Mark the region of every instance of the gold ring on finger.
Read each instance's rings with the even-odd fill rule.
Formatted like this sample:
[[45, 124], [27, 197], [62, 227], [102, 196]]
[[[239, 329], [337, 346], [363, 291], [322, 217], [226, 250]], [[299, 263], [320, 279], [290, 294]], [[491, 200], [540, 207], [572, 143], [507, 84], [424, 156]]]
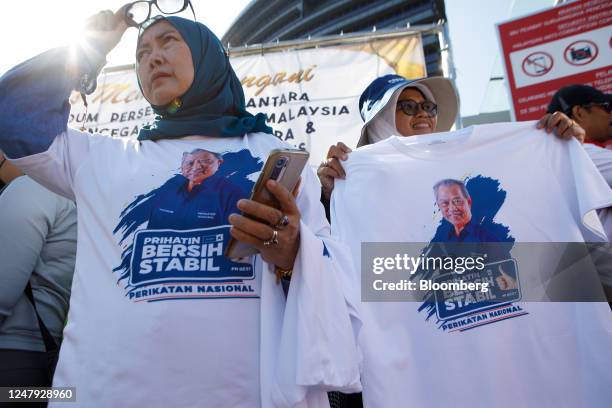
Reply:
[[273, 234], [271, 238], [269, 240], [263, 241], [264, 246], [268, 247], [269, 246], [273, 245], [277, 245], [279, 241], [278, 240], [278, 232], [277, 230], [273, 230]]

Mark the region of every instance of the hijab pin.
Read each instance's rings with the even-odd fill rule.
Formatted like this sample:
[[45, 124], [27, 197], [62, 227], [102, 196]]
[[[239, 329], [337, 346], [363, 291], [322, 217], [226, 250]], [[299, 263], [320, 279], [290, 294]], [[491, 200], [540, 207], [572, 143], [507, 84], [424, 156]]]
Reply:
[[180, 99], [178, 98], [174, 98], [169, 104], [166, 110], [170, 114], [175, 114], [179, 110], [182, 105], [182, 103]]

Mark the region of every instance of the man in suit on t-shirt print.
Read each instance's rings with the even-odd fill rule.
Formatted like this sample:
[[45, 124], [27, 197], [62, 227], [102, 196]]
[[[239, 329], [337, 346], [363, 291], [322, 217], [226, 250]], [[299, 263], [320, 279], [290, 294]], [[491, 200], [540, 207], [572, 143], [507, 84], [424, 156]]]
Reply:
[[461, 181], [453, 179], [445, 179], [438, 182], [434, 185], [434, 191], [437, 205], [440, 209], [444, 218], [450, 225], [448, 229], [448, 233], [443, 235], [444, 242], [499, 242], [499, 239], [493, 234], [480, 225], [472, 222], [472, 215], [471, 211], [472, 203], [472, 199], [464, 183]]
[[504, 262], [511, 258], [510, 251], [513, 243], [505, 240], [486, 227], [473, 221], [472, 212], [472, 198], [463, 182], [455, 179], [443, 179], [434, 185], [434, 192], [436, 200], [436, 204], [440, 209], [445, 221], [432, 241], [435, 245], [431, 247], [428, 256], [448, 256], [452, 257], [473, 256], [485, 256], [487, 263], [500, 262], [494, 269], [497, 288], [504, 291], [517, 289], [516, 270]]
[[181, 165], [181, 174], [172, 178], [159, 188], [152, 200], [152, 209], [147, 228], [152, 229], [169, 229], [182, 230], [213, 227], [228, 224], [228, 216], [233, 212], [238, 212], [236, 205], [238, 200], [246, 197], [245, 193], [225, 176], [217, 174], [223, 160], [220, 154], [199, 148], [183, 154]]

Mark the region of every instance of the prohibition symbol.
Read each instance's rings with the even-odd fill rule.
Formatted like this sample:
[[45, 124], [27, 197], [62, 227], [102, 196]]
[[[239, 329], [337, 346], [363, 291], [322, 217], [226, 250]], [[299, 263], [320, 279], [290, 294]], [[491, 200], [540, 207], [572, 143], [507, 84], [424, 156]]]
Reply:
[[597, 58], [598, 54], [598, 48], [596, 44], [591, 41], [587, 40], [579, 40], [581, 41], [576, 41], [567, 46], [564, 52], [564, 58], [568, 63], [572, 65], [579, 66], [585, 65], [591, 62]]
[[530, 54], [523, 60], [522, 65], [522, 69], [525, 74], [532, 77], [537, 77], [542, 76], [548, 73], [552, 68], [554, 64], [553, 59], [551, 55], [545, 52], [536, 52], [531, 54]]

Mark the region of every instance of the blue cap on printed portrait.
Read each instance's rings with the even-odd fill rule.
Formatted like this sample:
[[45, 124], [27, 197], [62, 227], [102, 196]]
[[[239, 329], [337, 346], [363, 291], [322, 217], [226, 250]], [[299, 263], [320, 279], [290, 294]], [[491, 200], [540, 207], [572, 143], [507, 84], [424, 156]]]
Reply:
[[398, 97], [402, 90], [408, 87], [415, 87], [423, 93], [426, 99], [430, 100], [438, 105], [438, 112], [437, 125], [435, 131], [441, 132], [450, 130], [455, 122], [459, 106], [459, 100], [454, 86], [449, 79], [442, 77], [423, 78], [410, 80], [395, 74], [389, 74], [377, 78], [369, 84], [362, 94], [359, 100], [359, 107], [361, 118], [365, 121], [357, 146], [359, 147], [370, 143], [366, 133], [367, 124], [373, 120], [383, 109], [390, 102], [396, 103]]

